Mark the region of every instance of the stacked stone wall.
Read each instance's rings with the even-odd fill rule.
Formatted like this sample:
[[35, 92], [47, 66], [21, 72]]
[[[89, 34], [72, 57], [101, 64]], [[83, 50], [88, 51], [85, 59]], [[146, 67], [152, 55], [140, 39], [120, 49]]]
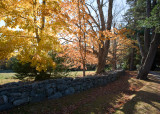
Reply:
[[66, 78], [51, 80], [47, 80], [30, 84], [22, 85], [17, 82], [16, 84], [14, 81], [13, 85], [18, 85], [12, 87], [12, 84], [10, 84], [10, 86], [6, 88], [1, 88], [0, 91], [0, 111], [9, 109], [19, 105], [31, 102], [36, 102], [41, 101], [47, 99], [55, 99], [68, 95], [76, 93], [87, 90], [94, 87], [103, 86], [116, 80], [121, 76], [124, 76], [125, 71], [123, 70], [118, 70], [113, 72], [112, 72], [107, 75], [103, 76], [90, 76], [79, 78]]

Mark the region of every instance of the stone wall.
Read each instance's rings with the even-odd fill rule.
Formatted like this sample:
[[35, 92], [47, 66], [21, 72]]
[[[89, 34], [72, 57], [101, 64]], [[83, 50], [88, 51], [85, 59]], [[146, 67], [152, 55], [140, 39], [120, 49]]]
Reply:
[[125, 72], [122, 70], [119, 70], [112, 72], [105, 76], [90, 76], [79, 78], [67, 78], [51, 80], [47, 80], [30, 84], [20, 86], [5, 88], [1, 88], [0, 91], [0, 111], [12, 108], [12, 107], [19, 106], [19, 105], [31, 102], [36, 102], [41, 101], [47, 99], [55, 99], [68, 95], [75, 93], [76, 93], [92, 88], [105, 85], [118, 79], [120, 77], [118, 76], [123, 76]]

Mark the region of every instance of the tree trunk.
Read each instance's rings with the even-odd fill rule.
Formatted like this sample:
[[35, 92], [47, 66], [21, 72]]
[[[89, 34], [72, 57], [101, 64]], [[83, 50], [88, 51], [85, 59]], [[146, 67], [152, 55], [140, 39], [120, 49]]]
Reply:
[[83, 76], [84, 78], [86, 74], [85, 73], [85, 61], [83, 59]]
[[[84, 38], [82, 41], [82, 38], [80, 34], [79, 41], [79, 45], [81, 58], [83, 66], [83, 77], [85, 77], [85, 68], [86, 64], [85, 66], [86, 56], [86, 43], [84, 41], [85, 41], [85, 31], [83, 34]], [[79, 28], [81, 32], [82, 30], [82, 24], [80, 15], [81, 15], [80, 3], [83, 1], [79, 0], [78, 1], [78, 5], [77, 3], [78, 7], [77, 5], [78, 9], [78, 16], [79, 20], [78, 18], [79, 22], [80, 27]], [[84, 50], [83, 49], [83, 43], [81, 42], [84, 42]], [[83, 22], [84, 20], [84, 14], [83, 16]], [[84, 23], [84, 25], [85, 25], [85, 24]]]
[[[142, 56], [142, 65], [139, 71], [137, 78], [140, 79], [144, 80], [148, 79], [147, 76], [152, 66], [156, 53], [156, 51], [158, 47], [160, 40], [159, 41], [160, 34], [158, 33], [156, 33], [152, 32], [152, 42], [150, 43], [151, 38], [150, 37], [150, 29], [148, 28], [145, 29], [144, 41], [145, 53], [143, 58]], [[147, 13], [147, 17], [150, 17], [151, 13], [151, 0], [146, 0], [147, 4], [146, 13]], [[156, 1], [154, 0], [153, 3], [153, 8], [156, 3]]]
[[[110, 44], [110, 40], [105, 40], [105, 42], [103, 41], [101, 41], [103, 45], [104, 46], [100, 45], [99, 46], [99, 51], [98, 58], [98, 62], [96, 74], [100, 74], [105, 72], [106, 56], [107, 58]], [[105, 29], [105, 22], [104, 17], [103, 10], [102, 6], [103, 8], [103, 3], [104, 2], [100, 3], [100, 0], [97, 0], [98, 8], [100, 16], [101, 24], [101, 30], [99, 31], [104, 31]], [[112, 14], [113, 0], [109, 0], [108, 16], [107, 26], [107, 30], [110, 30], [111, 29], [112, 19]], [[103, 37], [105, 36], [101, 34], [101, 37]]]
[[112, 12], [113, 4], [113, 0], [109, 0], [109, 4], [108, 13], [108, 17], [107, 26], [107, 30], [110, 30], [111, 29], [112, 21]]
[[137, 38], [138, 44], [140, 51], [141, 57], [142, 57], [141, 61], [141, 65], [143, 65], [145, 58], [144, 50], [142, 44], [141, 40], [140, 39], [138, 32], [137, 34]]
[[137, 78], [140, 79], [145, 80], [149, 79], [147, 77], [153, 63], [153, 61], [155, 57], [157, 50], [158, 47], [160, 43], [160, 33], [156, 33], [155, 36], [152, 41], [150, 45], [149, 51], [146, 58], [144, 63], [141, 67], [138, 73], [138, 74]]
[[[145, 51], [144, 55], [145, 53], [142, 63], [143, 64], [145, 57], [146, 57], [149, 50], [150, 43], [151, 41], [150, 32], [150, 28], [145, 28], [144, 35], [144, 50], [145, 48], [144, 52]], [[149, 18], [151, 14], [150, 15], [151, 11], [151, 0], [147, 0], [147, 9], [146, 7], [147, 18]]]
[[96, 73], [99, 74], [106, 72], [105, 71], [106, 55], [106, 51], [105, 53], [104, 48], [99, 48], [99, 52], [98, 61], [98, 65]]
[[[84, 51], [83, 64], [83, 77], [87, 76], [86, 75], [85, 70], [86, 72], [86, 43], [84, 42]], [[85, 42], [86, 37], [85, 36], [85, 31], [84, 33], [84, 40]]]
[[131, 48], [130, 60], [130, 64], [129, 69], [130, 71], [134, 70], [134, 55], [135, 49], [133, 48]]
[[116, 54], [117, 50], [117, 43], [115, 38], [113, 41], [113, 52], [112, 57], [113, 55], [112, 63], [113, 61], [112, 66], [112, 70], [116, 70], [117, 68], [117, 58]]

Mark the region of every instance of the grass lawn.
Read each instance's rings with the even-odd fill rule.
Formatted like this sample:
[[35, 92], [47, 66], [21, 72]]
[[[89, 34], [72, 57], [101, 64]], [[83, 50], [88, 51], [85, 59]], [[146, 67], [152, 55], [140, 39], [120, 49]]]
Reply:
[[20, 81], [19, 80], [14, 78], [16, 73], [0, 73], [0, 85], [7, 83], [14, 82]]
[[160, 80], [159, 80], [152, 75], [150, 77], [151, 81], [146, 81], [138, 80], [134, 77], [138, 74], [135, 72], [127, 72], [125, 76], [122, 77], [118, 80], [105, 86], [101, 87], [93, 88], [86, 91], [67, 96], [54, 100], [46, 100], [39, 102], [35, 103], [31, 103], [23, 105], [7, 111], [2, 112], [2, 114], [34, 114], [87, 114], [101, 114], [108, 113], [113, 114], [111, 113], [120, 114], [160, 114], [160, 84]]
[[126, 103], [116, 111], [116, 114], [160, 114], [160, 79], [156, 79], [158, 78], [156, 77], [155, 76], [150, 74], [150, 76], [149, 76], [151, 80], [147, 82], [145, 80], [145, 86], [139, 90], [139, 91], [132, 95], [131, 94], [131, 99], [130, 101]]
[[[83, 75], [83, 71], [71, 71], [70, 73], [69, 71], [69, 76], [72, 77], [82, 77]], [[95, 74], [95, 71], [86, 71], [86, 75], [91, 75]]]
[[[10, 73], [0, 73], [0, 85], [12, 82], [14, 82], [21, 81], [19, 79], [15, 79], [15, 74], [17, 73], [12, 73], [8, 72]], [[73, 71], [68, 73], [70, 74], [67, 76], [72, 77], [82, 77], [83, 75], [83, 71]], [[86, 71], [86, 75], [91, 75], [95, 73], [95, 71]]]
[[[118, 113], [133, 114], [131, 113], [127, 113], [123, 110], [121, 110], [121, 107], [128, 103], [132, 100], [133, 96], [136, 96], [139, 91], [142, 88], [147, 87], [148, 82], [139, 80], [131, 77], [136, 74], [135, 73], [134, 71], [133, 74], [129, 73], [125, 76], [122, 77], [118, 80], [105, 86], [96, 88], [88, 89], [90, 90], [63, 97], [59, 99], [53, 100], [46, 100], [41, 102], [35, 103], [31, 103], [21, 106], [15, 108], [8, 111], [3, 112], [3, 113], [24, 114], [50, 114], [48, 113], [57, 114], [94, 114], [115, 113], [120, 114]], [[132, 106], [129, 110], [133, 111], [135, 106]], [[159, 105], [159, 103], [154, 100], [155, 104]]]

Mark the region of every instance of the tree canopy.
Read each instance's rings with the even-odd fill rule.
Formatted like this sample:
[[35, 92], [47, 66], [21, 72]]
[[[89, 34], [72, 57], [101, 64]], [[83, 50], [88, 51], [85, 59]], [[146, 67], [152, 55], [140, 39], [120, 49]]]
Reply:
[[[55, 65], [54, 61], [51, 58], [48, 54], [49, 51], [54, 50], [55, 52], [59, 52], [61, 50], [60, 43], [58, 39], [58, 33], [66, 28], [67, 24], [65, 23], [65, 19], [67, 16], [66, 14], [62, 13], [61, 8], [60, 6], [61, 2], [60, 0], [43, 0], [42, 3], [38, 0], [11, 0], [13, 1], [7, 0], [2, 0], [0, 3], [0, 11], [2, 12], [0, 15], [0, 20], [2, 20], [5, 22], [5, 26], [1, 27], [0, 30], [0, 37], [1, 35], [0, 42], [0, 59], [12, 57], [11, 56], [16, 53], [17, 57], [22, 61], [20, 62], [32, 62], [31, 66], [36, 66], [37, 70], [42, 70], [46, 71], [47, 66], [51, 66], [54, 67]], [[17, 28], [21, 29], [19, 30], [13, 30]]]

